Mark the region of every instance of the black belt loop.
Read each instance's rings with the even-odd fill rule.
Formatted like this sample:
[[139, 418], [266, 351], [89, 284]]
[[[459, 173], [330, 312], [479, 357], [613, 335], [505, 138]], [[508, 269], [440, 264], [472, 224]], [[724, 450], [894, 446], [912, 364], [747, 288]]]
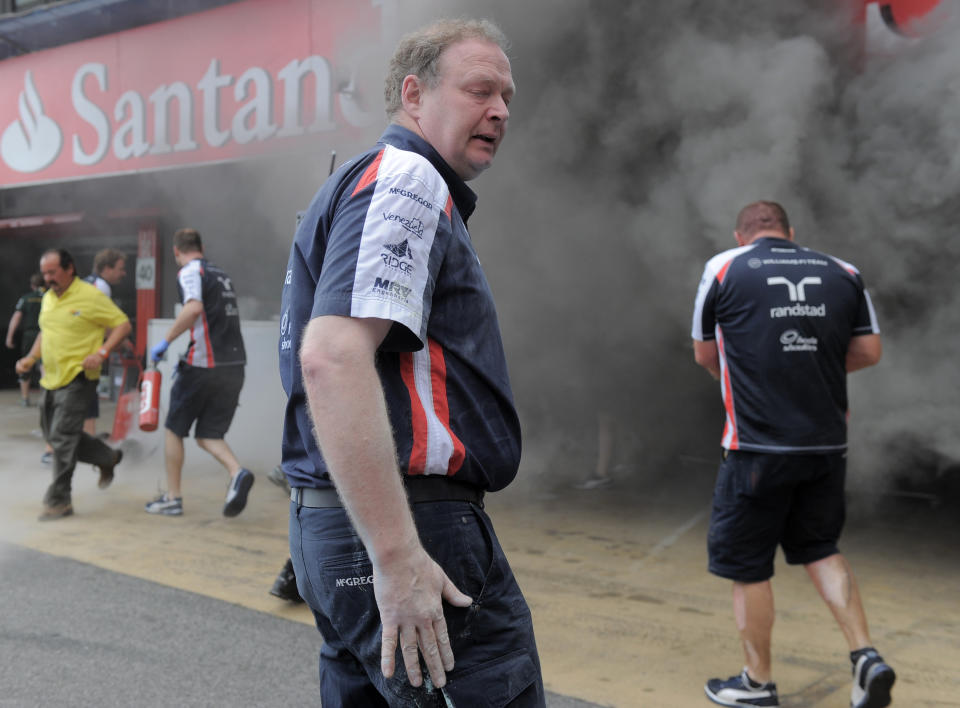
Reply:
[[[404, 476], [404, 482], [409, 502], [414, 504], [418, 503], [442, 501], [467, 501], [483, 508], [484, 492], [479, 489], [443, 476], [436, 475]], [[293, 487], [291, 491], [291, 501], [301, 506], [311, 508], [336, 508], [343, 506], [335, 488], [317, 489], [313, 488]]]

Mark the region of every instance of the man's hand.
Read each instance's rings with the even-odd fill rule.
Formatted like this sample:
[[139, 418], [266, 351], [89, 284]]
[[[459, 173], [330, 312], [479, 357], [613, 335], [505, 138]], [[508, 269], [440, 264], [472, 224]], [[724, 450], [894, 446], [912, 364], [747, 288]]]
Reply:
[[152, 348], [150, 354], [152, 362], [157, 362], [162, 359], [169, 346], [169, 342], [165, 339], [163, 339]]
[[437, 563], [418, 545], [408, 558], [399, 559], [382, 568], [374, 567], [374, 589], [382, 625], [381, 668], [385, 679], [394, 675], [396, 650], [399, 643], [409, 681], [412, 686], [420, 686], [423, 681], [419, 658], [422, 654], [433, 684], [439, 688], [446, 684], [445, 672], [453, 670], [454, 658], [443, 612], [442, 600], [458, 607], [469, 607], [473, 600], [458, 590]]
[[13, 340], [9, 339], [8, 338], [5, 342], [6, 347], [9, 349], [14, 349], [14, 344]]
[[35, 364], [35, 359], [31, 356], [27, 356], [18, 360], [15, 364], [15, 370], [17, 374], [24, 375], [30, 372]]
[[106, 358], [101, 356], [99, 353], [95, 352], [85, 357], [82, 363], [83, 369], [97, 371], [101, 369]]

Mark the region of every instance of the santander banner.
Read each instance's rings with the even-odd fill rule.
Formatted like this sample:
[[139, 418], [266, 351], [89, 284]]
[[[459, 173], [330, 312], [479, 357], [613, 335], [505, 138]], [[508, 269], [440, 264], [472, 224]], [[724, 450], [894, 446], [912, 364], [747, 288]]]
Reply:
[[353, 132], [381, 119], [380, 100], [364, 102], [355, 89], [357, 68], [380, 48], [381, 10], [379, 0], [248, 0], [196, 14], [2, 61], [0, 65], [0, 187], [173, 167], [179, 165], [240, 159], [273, 152], [295, 150], [326, 133]]

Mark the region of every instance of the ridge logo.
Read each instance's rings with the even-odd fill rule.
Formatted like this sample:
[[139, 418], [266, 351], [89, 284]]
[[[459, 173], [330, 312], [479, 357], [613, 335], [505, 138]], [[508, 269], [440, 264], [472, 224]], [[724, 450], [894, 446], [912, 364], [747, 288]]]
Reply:
[[34, 84], [31, 71], [27, 70], [24, 81], [24, 89], [18, 97], [19, 118], [6, 127], [0, 139], [0, 156], [11, 169], [24, 173], [36, 172], [49, 166], [59, 155], [63, 142], [63, 137], [59, 125], [44, 113], [42, 102]]

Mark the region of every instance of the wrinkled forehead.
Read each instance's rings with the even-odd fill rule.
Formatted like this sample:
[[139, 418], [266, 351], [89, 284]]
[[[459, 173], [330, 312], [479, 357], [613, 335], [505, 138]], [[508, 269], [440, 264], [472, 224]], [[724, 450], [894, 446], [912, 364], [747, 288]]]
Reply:
[[512, 91], [515, 89], [509, 60], [499, 45], [489, 40], [478, 38], [468, 38], [454, 43], [447, 47], [441, 55], [438, 64], [441, 75], [455, 78], [470, 73], [488, 73], [495, 76]]

